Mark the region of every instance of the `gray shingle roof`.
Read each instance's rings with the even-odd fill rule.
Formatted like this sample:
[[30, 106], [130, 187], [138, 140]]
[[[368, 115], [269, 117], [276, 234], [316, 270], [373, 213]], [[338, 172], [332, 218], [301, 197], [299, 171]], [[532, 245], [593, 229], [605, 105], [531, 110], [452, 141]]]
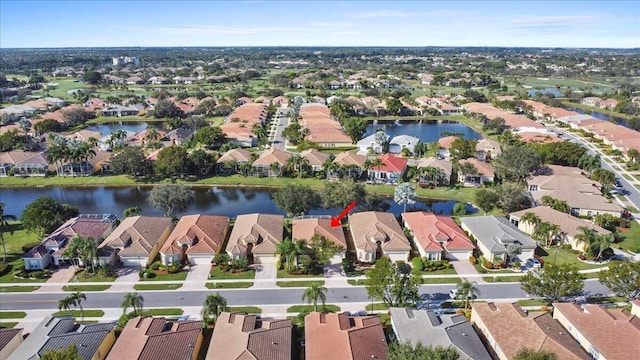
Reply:
[[470, 231], [473, 236], [487, 248], [496, 254], [501, 254], [506, 252], [505, 246], [516, 241], [520, 243], [524, 249], [535, 249], [537, 246], [536, 242], [509, 222], [506, 218], [491, 216], [484, 216], [480, 217], [467, 217], [459, 219], [463, 226]]

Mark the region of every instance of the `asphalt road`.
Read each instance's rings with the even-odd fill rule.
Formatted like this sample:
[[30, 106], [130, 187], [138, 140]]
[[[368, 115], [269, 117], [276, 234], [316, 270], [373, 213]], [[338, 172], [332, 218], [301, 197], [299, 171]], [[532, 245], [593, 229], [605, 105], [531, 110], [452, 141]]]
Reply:
[[290, 109], [287, 108], [278, 109], [274, 116], [274, 120], [278, 121], [278, 123], [272, 144], [271, 145], [272, 148], [276, 148], [280, 150], [285, 150], [285, 140], [282, 136], [283, 131], [289, 124], [289, 120], [286, 115]]
[[[292, 305], [305, 303], [301, 299], [304, 288], [283, 288], [279, 289], [216, 289], [222, 296], [226, 298], [230, 306], [256, 305]], [[165, 291], [139, 291], [144, 299], [144, 308], [201, 306], [207, 294], [213, 293], [213, 290], [191, 291], [167, 290]], [[46, 309], [57, 310], [59, 300], [69, 294], [65, 293], [1, 293], [0, 310], [31, 310]], [[526, 298], [526, 294], [521, 290], [518, 283], [490, 283], [477, 285], [479, 292], [478, 299], [491, 300]], [[354, 302], [365, 303], [371, 301], [363, 287], [350, 287], [346, 288], [328, 288], [326, 303], [347, 303]], [[125, 292], [85, 292], [87, 298], [83, 303], [84, 308], [120, 308]], [[448, 299], [448, 294], [453, 285], [426, 285], [421, 287], [421, 294], [431, 294], [434, 299]], [[586, 280], [584, 292], [590, 294], [611, 292], [596, 280]]]
[[[605, 169], [614, 172], [619, 179], [625, 191], [625, 196], [634, 206], [636, 208], [640, 209], [640, 191], [626, 179], [622, 175], [618, 170], [611, 167], [608, 163], [603, 160], [600, 165]], [[566, 139], [575, 141], [587, 149], [589, 155], [599, 155], [603, 159], [607, 157], [607, 155], [603, 154], [597, 147], [590, 143], [585, 141], [578, 137], [574, 136], [571, 132], [565, 131], [561, 128], [557, 128], [552, 126], [548, 126], [559, 132], [561, 132]]]

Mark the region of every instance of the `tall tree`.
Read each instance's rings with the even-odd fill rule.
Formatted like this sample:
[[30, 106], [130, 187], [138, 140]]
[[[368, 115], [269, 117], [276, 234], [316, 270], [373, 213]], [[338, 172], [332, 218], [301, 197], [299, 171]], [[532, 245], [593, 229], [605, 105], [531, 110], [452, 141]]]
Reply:
[[84, 322], [84, 313], [82, 304], [82, 300], [86, 300], [86, 295], [78, 291], [67, 296], [59, 301], [59, 311], [64, 309], [69, 310], [71, 306], [76, 307], [77, 305], [80, 309], [81, 315], [81, 322]]
[[397, 186], [394, 192], [394, 201], [400, 205], [403, 205], [403, 212], [406, 212], [406, 208], [408, 204], [414, 204], [417, 196], [415, 187], [409, 183], [405, 182]]
[[175, 145], [164, 148], [158, 153], [156, 161], [154, 163], [154, 169], [157, 175], [163, 178], [176, 177], [184, 176], [188, 170], [188, 153], [184, 147]]
[[28, 231], [35, 232], [41, 235], [48, 234], [55, 230], [66, 221], [71, 218], [79, 215], [79, 209], [73, 206], [66, 204], [60, 204], [57, 200], [50, 196], [44, 196], [36, 199], [27, 205], [21, 215], [22, 226]]
[[495, 191], [491, 189], [482, 188], [477, 190], [474, 196], [475, 202], [479, 208], [483, 210], [484, 214], [485, 215], [496, 207], [499, 200], [499, 195]]
[[184, 118], [185, 116], [184, 112], [178, 107], [170, 100], [166, 99], [161, 99], [157, 101], [157, 102], [152, 113], [153, 116], [157, 118]]
[[536, 152], [532, 147], [525, 145], [521, 146], [517, 146], [507, 147], [493, 162], [494, 169], [503, 179], [515, 181], [520, 183], [534, 170], [542, 164], [541, 160]]
[[381, 301], [386, 305], [390, 307], [394, 307], [411, 305], [417, 300], [418, 294], [418, 289], [422, 279], [418, 273], [413, 271], [409, 265], [405, 263], [392, 263], [388, 257], [382, 257], [376, 261], [375, 267], [366, 274], [366, 289], [369, 296], [373, 299]]
[[326, 298], [327, 288], [323, 286], [321, 282], [312, 282], [305, 290], [302, 296], [302, 300], [313, 304], [315, 312], [318, 308], [317, 306], [318, 300], [320, 300], [324, 308], [324, 304], [325, 306]]
[[130, 207], [124, 210], [123, 215], [126, 219], [126, 217], [131, 217], [140, 215], [142, 210], [141, 209], [139, 206], [132, 206], [134, 207]]
[[553, 241], [556, 237], [560, 230], [559, 226], [550, 222], [542, 221], [536, 227], [532, 235], [535, 239], [544, 241], [545, 246], [547, 247], [551, 246]]
[[297, 250], [292, 240], [287, 237], [276, 246], [275, 254], [280, 256], [281, 264], [284, 260], [285, 265], [285, 269], [289, 271], [292, 270], [296, 267], [295, 259], [297, 254]]
[[151, 171], [151, 163], [145, 159], [146, 157], [142, 148], [138, 146], [128, 146], [123, 148], [112, 156], [110, 166], [113, 172], [117, 174], [124, 174], [136, 176], [145, 175], [149, 174]]
[[57, 350], [48, 350], [44, 352], [40, 358], [42, 360], [83, 360], [83, 358], [78, 354], [78, 350], [75, 344], [71, 343], [68, 347], [61, 348]]
[[326, 182], [321, 193], [322, 202], [323, 208], [344, 208], [353, 201], [355, 201], [359, 204], [365, 202], [367, 195], [366, 189], [362, 183], [356, 182], [350, 178], [349, 178], [333, 182]]
[[143, 306], [144, 298], [136, 292], [133, 292], [125, 294], [122, 304], [121, 302], [121, 306], [123, 309], [123, 315], [129, 307], [132, 307], [134, 315], [139, 315], [142, 311]]
[[227, 300], [217, 292], [216, 294], [210, 294], [206, 296], [203, 306], [202, 312], [202, 316], [205, 321], [214, 323], [217, 319], [221, 312], [228, 311]]
[[292, 184], [288, 184], [273, 195], [273, 201], [277, 207], [282, 209], [286, 212], [288, 216], [296, 216], [306, 214], [311, 210], [319, 207], [322, 201], [320, 195], [314, 190], [308, 186]]
[[625, 260], [626, 261], [615, 262], [611, 262], [608, 267], [608, 270], [599, 272], [598, 275], [600, 282], [612, 291], [619, 296], [625, 297], [631, 300], [635, 300], [640, 299], [640, 262]]
[[470, 305], [479, 293], [479, 291], [476, 286], [476, 282], [471, 282], [467, 280], [464, 280], [458, 284], [457, 289], [457, 299], [465, 301], [465, 311], [468, 310]]
[[361, 139], [366, 132], [367, 125], [368, 125], [366, 120], [362, 118], [355, 117], [351, 117], [343, 120], [343, 125], [346, 133], [352, 140], [354, 144]]
[[520, 285], [523, 291], [529, 294], [541, 297], [550, 302], [556, 302], [562, 297], [579, 295], [582, 291], [584, 286], [584, 281], [582, 276], [573, 265], [563, 264], [565, 265], [547, 264], [541, 268], [533, 270], [520, 278]]
[[585, 153], [579, 160], [578, 163], [578, 167], [585, 170], [589, 172], [589, 177], [591, 178], [593, 171], [600, 168], [601, 166], [601, 159], [599, 155], [596, 155], [592, 156]]
[[148, 198], [149, 203], [156, 209], [160, 209], [165, 211], [165, 216], [169, 217], [173, 217], [176, 212], [186, 210], [192, 202], [194, 198], [194, 191], [185, 185], [181, 184], [162, 184], [153, 187]]
[[17, 220], [16, 216], [9, 214], [4, 214], [5, 204], [0, 202], [0, 240], [2, 244], [3, 258], [2, 262], [5, 263], [6, 261], [6, 250], [4, 238], [4, 234], [7, 230], [12, 236], [14, 234], [11, 225], [7, 222], [10, 220], [14, 221]]

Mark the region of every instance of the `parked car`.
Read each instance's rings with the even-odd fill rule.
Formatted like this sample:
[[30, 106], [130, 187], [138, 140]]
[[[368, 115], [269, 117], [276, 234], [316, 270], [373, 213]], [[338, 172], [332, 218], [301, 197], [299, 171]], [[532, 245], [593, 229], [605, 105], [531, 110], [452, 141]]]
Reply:
[[[459, 289], [451, 289], [449, 293], [449, 297], [452, 299], [460, 299], [459, 295], [458, 297], [459, 291]], [[478, 297], [474, 294], [470, 294], [472, 293], [468, 294], [468, 298], [472, 298], [475, 299]]]
[[527, 258], [526, 265], [529, 267], [535, 268], [539, 268], [542, 266], [540, 262], [540, 261], [536, 260], [538, 259], [533, 258], [529, 258], [528, 260]]

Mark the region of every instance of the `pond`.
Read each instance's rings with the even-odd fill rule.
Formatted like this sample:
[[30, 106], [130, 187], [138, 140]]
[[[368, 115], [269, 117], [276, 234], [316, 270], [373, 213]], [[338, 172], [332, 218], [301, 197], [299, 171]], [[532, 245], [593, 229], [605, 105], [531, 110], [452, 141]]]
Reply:
[[549, 93], [555, 96], [556, 97], [563, 97], [564, 95], [556, 88], [546, 88], [542, 89], [535, 89], [527, 90], [528, 97], [529, 96], [534, 96], [538, 94], [544, 94]]
[[[39, 197], [48, 195], [55, 198], [62, 203], [67, 203], [78, 207], [82, 213], [113, 213], [121, 217], [125, 209], [135, 206], [141, 207], [143, 215], [162, 216], [163, 212], [152, 208], [146, 200], [151, 188], [140, 186], [129, 186], [127, 187], [55, 187], [33, 188], [0, 188], [0, 201], [5, 203], [5, 214], [11, 214], [19, 217], [26, 205]], [[235, 217], [240, 214], [257, 212], [277, 214], [285, 214], [282, 210], [278, 209], [271, 199], [275, 190], [258, 189], [237, 187], [220, 188], [214, 187], [196, 187], [195, 192], [195, 200], [187, 210], [177, 215], [204, 213]], [[428, 211], [446, 215], [451, 214], [456, 201], [449, 201], [422, 199], [414, 204], [407, 207], [408, 211], [419, 210]], [[397, 217], [403, 210], [402, 206], [397, 204], [391, 199], [387, 198], [383, 201], [389, 206], [388, 212], [393, 212]], [[317, 209], [309, 213], [313, 215], [338, 215], [343, 209]], [[478, 210], [467, 204], [468, 213], [474, 213]]]
[[155, 122], [151, 123], [145, 122], [116, 122], [112, 123], [107, 123], [95, 124], [91, 125], [86, 128], [88, 130], [100, 132], [104, 137], [114, 132], [119, 130], [123, 130], [136, 133], [140, 132], [151, 126], [161, 129], [163, 123], [159, 122]]
[[582, 114], [586, 114], [598, 119], [608, 121], [612, 121], [619, 125], [623, 126], [628, 127], [626, 119], [598, 112], [594, 110], [592, 111], [585, 111], [584, 109], [572, 107], [568, 107], [565, 109], [572, 111]]
[[375, 133], [378, 129], [382, 129], [388, 135], [392, 138], [398, 135], [409, 135], [417, 137], [424, 143], [437, 142], [443, 133], [463, 133], [465, 139], [481, 139], [482, 135], [466, 125], [458, 122], [426, 122], [404, 121], [380, 121], [376, 123], [370, 123], [367, 127], [365, 137]]

